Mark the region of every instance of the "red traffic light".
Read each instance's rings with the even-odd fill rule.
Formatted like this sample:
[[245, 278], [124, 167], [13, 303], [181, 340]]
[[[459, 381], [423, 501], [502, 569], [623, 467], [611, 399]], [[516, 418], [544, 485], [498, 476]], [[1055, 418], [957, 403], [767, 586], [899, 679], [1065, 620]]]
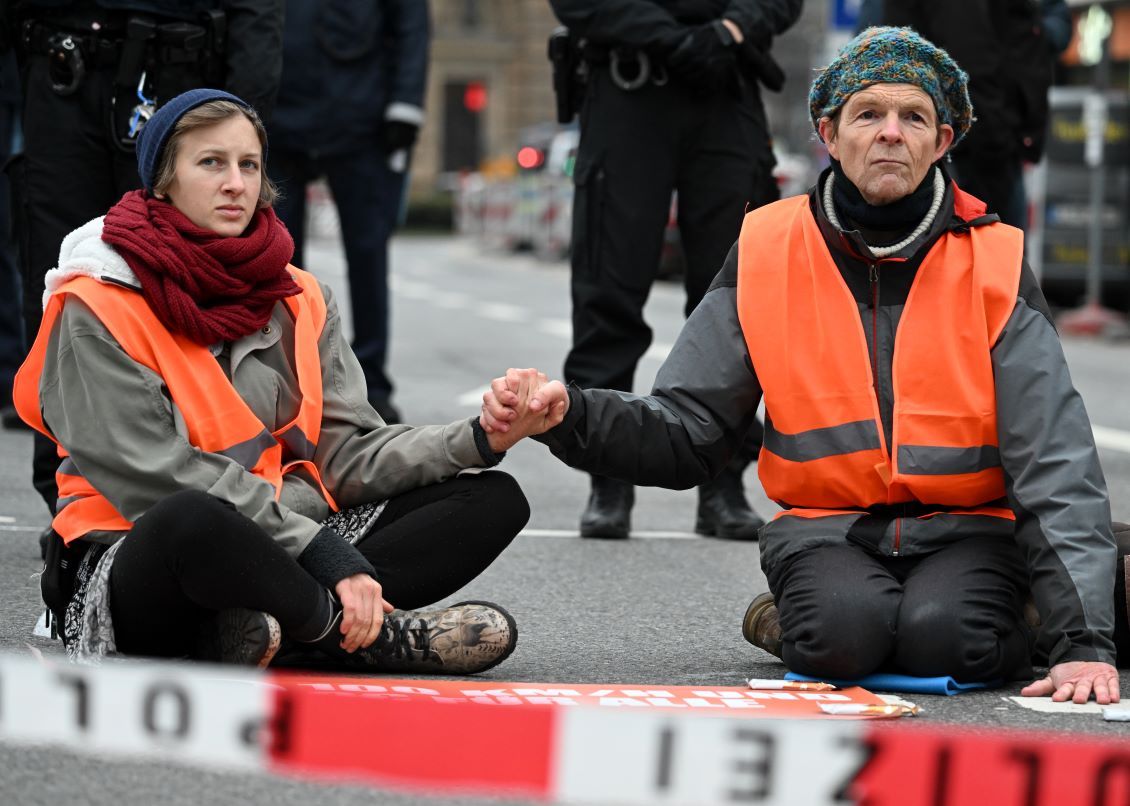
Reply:
[[520, 167], [527, 170], [538, 168], [543, 164], [545, 157], [544, 151], [531, 146], [525, 146], [519, 150], [517, 157], [517, 161]]
[[465, 108], [472, 113], [477, 113], [481, 112], [486, 108], [488, 99], [486, 87], [483, 83], [477, 81], [467, 82], [464, 90], [463, 101]]

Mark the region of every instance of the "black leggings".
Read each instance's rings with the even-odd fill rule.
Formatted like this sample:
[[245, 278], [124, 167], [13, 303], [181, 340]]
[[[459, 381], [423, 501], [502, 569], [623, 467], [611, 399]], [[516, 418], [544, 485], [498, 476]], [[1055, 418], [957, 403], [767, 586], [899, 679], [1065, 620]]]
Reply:
[[[308, 634], [325, 598], [324, 588], [256, 524], [219, 499], [199, 491], [184, 491], [166, 498], [140, 517], [114, 558], [110, 577], [111, 607], [117, 647], [122, 653], [160, 657], [180, 657], [189, 654], [201, 623], [217, 610], [240, 607], [270, 612], [286, 631]], [[491, 471], [459, 476], [445, 482], [412, 490], [391, 499], [369, 534], [356, 545], [375, 568], [386, 600], [401, 609], [414, 609], [450, 596], [480, 574], [509, 544], [529, 519], [529, 506], [517, 483], [506, 473]]]

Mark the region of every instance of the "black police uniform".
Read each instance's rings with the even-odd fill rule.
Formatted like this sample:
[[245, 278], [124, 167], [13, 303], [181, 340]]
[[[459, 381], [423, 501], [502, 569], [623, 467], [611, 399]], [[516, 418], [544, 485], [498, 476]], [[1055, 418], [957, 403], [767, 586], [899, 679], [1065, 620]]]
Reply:
[[[153, 107], [183, 91], [199, 86], [221, 86], [248, 101], [264, 114], [270, 112], [281, 72], [282, 0], [103, 0], [83, 2], [56, 0], [4, 0], [3, 36], [19, 60], [23, 97], [24, 152], [6, 167], [13, 186], [13, 222], [21, 265], [25, 327], [30, 345], [40, 325], [45, 273], [57, 263], [61, 242], [69, 232], [107, 211], [125, 192], [140, 188], [130, 124], [144, 120]], [[32, 482], [53, 511], [57, 496], [54, 475], [58, 462], [52, 442], [37, 434]]]
[[[575, 171], [572, 265], [573, 344], [563, 369], [566, 379], [583, 387], [631, 390], [636, 367], [653, 336], [641, 313], [657, 271], [672, 189], [677, 191], [678, 222], [686, 259], [686, 314], [698, 305], [737, 237], [745, 209], [775, 200], [779, 194], [771, 174], [775, 163], [759, 83], [778, 90], [783, 77], [768, 53], [773, 38], [794, 23], [801, 11], [802, 0], [550, 0], [556, 15], [579, 43], [587, 79], [580, 106], [581, 137]], [[761, 522], [748, 506], [741, 488], [741, 473], [760, 444], [759, 425], [750, 444], [719, 479], [701, 489], [696, 531], [725, 537], [752, 538]], [[593, 495], [580, 525], [583, 536], [626, 537], [633, 494], [630, 485], [593, 477]], [[743, 33], [743, 43], [736, 44], [720, 18], [733, 22]]]

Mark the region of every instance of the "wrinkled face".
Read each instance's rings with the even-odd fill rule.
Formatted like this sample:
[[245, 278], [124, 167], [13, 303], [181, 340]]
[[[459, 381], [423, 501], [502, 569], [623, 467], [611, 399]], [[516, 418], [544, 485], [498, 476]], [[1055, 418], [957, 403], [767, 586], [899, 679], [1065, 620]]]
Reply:
[[180, 142], [174, 165], [174, 177], [166, 192], [169, 201], [199, 227], [227, 236], [240, 236], [246, 228], [256, 210], [262, 179], [262, 160], [260, 143], [252, 123], [242, 115], [236, 115], [214, 124], [186, 132]]
[[868, 87], [851, 95], [841, 109], [838, 124], [834, 127], [829, 117], [819, 120], [819, 131], [832, 157], [840, 162], [843, 172], [855, 185], [868, 203], [878, 206], [888, 204], [908, 195], [918, 187], [932, 164], [945, 154], [954, 137], [953, 128], [947, 124], [938, 124], [936, 110], [929, 95], [916, 85], [883, 83]]

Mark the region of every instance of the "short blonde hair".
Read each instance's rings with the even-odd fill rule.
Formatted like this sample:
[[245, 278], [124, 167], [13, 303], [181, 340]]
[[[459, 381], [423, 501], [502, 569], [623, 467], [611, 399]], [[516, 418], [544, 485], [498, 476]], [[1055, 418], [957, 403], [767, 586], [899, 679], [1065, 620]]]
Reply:
[[242, 115], [251, 122], [258, 138], [264, 158], [260, 163], [261, 183], [257, 208], [270, 208], [279, 198], [279, 190], [266, 174], [267, 134], [262, 122], [255, 110], [227, 100], [213, 100], [189, 110], [177, 121], [160, 155], [153, 184], [153, 194], [159, 196], [165, 194], [175, 178], [175, 163], [181, 140], [189, 132], [221, 122], [237, 115]]

